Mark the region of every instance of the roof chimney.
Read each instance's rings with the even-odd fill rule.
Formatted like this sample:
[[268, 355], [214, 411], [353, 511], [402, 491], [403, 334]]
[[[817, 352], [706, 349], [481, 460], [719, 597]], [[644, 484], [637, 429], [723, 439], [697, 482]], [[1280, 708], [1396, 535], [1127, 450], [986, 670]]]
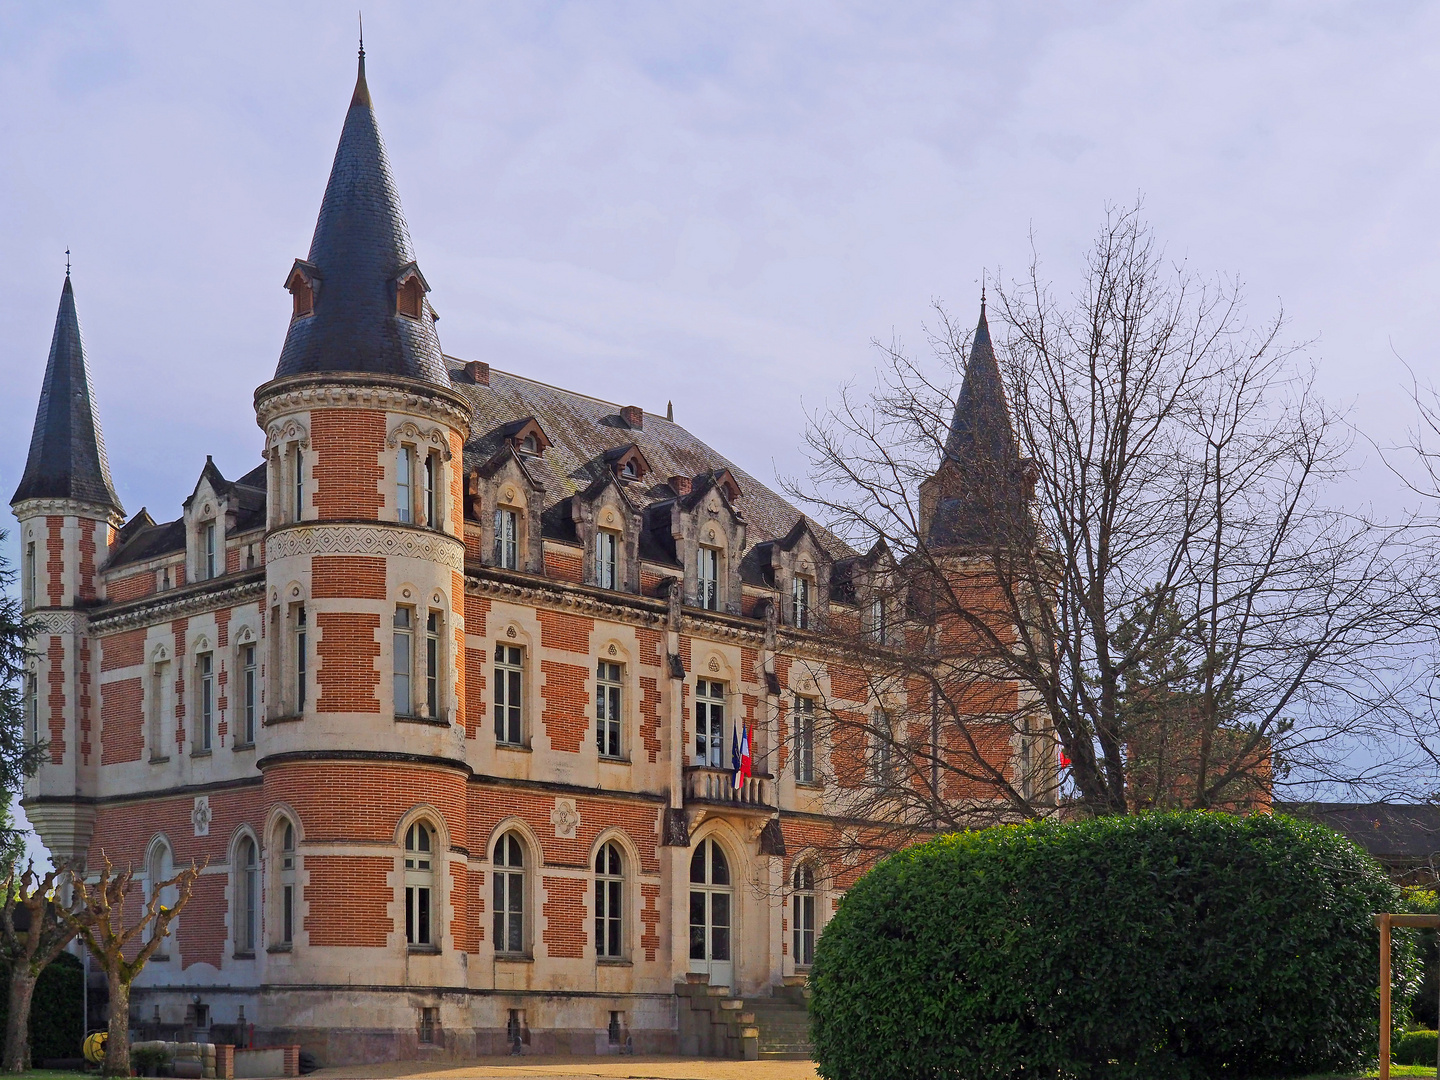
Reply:
[[634, 430], [643, 430], [644, 411], [641, 407], [633, 405], [626, 405], [619, 410], [619, 414], [629, 427]]
[[489, 386], [490, 381], [490, 369], [488, 364], [480, 361], [470, 361], [465, 364], [465, 372], [472, 384]]
[[680, 475], [676, 475], [668, 478], [667, 482], [672, 489], [679, 496], [688, 495], [692, 489], [692, 478]]

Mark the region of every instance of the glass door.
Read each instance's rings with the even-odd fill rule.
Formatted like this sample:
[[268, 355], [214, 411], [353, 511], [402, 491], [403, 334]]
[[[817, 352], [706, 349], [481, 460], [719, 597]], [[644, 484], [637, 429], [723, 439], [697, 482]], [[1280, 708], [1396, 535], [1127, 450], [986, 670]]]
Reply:
[[692, 858], [690, 871], [689, 932], [689, 971], [710, 974], [710, 985], [732, 987], [733, 983], [732, 939], [733, 927], [733, 892], [731, 874], [724, 852], [715, 840], [707, 838], [700, 843]]

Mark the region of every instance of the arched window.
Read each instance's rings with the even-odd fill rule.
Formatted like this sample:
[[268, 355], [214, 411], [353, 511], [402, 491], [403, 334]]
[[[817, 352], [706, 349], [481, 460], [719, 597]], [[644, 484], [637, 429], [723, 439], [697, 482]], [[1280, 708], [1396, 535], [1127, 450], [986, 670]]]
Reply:
[[813, 962], [816, 925], [816, 900], [814, 871], [810, 864], [801, 864], [794, 869], [792, 880], [792, 913], [793, 957], [797, 968], [808, 968]]
[[497, 841], [494, 852], [493, 888], [494, 926], [494, 943], [497, 953], [523, 954], [525, 950], [525, 876], [524, 847], [519, 837], [513, 833], [507, 833]]
[[733, 892], [728, 861], [721, 846], [712, 838], [706, 838], [696, 847], [690, 866], [689, 921], [689, 958], [691, 971], [709, 972], [712, 986], [732, 986], [731, 936]]
[[294, 825], [288, 820], [281, 820], [276, 830], [278, 853], [278, 892], [279, 910], [276, 922], [275, 940], [277, 945], [288, 947], [293, 944], [296, 918], [296, 839]]
[[[161, 885], [173, 876], [173, 860], [171, 851], [167, 842], [162, 839], [152, 845], [147, 862], [147, 901], [155, 897], [159, 889], [157, 909], [173, 907], [178, 897], [177, 887], [173, 885], [160, 889]], [[151, 959], [168, 959], [162, 946]], [[155, 933], [156, 924], [151, 922], [150, 931], [151, 936]], [[178, 927], [172, 923], [169, 933], [174, 934]]]
[[259, 895], [257, 851], [254, 841], [248, 837], [244, 837], [237, 843], [234, 871], [232, 876], [235, 893], [235, 921], [233, 927], [236, 954], [253, 954], [256, 942], [258, 919], [257, 904]]
[[408, 944], [426, 946], [434, 944], [432, 936], [434, 888], [434, 834], [425, 822], [416, 822], [408, 828], [405, 838], [405, 884], [406, 936]]
[[618, 958], [623, 955], [623, 865], [620, 847], [614, 842], [607, 842], [595, 855], [595, 944], [597, 957]]

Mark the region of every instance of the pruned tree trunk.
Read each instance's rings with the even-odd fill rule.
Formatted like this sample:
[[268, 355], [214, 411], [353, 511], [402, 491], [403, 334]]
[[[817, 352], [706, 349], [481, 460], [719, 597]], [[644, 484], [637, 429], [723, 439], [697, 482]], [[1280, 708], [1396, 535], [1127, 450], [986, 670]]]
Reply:
[[106, 971], [109, 996], [109, 1019], [103, 1075], [126, 1077], [131, 1076], [129, 1033], [129, 1006], [130, 984], [116, 965]]
[[9, 992], [9, 1012], [7, 1022], [4, 1061], [4, 1070], [9, 1073], [23, 1073], [30, 1068], [30, 1048], [28, 1036], [28, 1024], [37, 976], [32, 973], [27, 963], [17, 961], [12, 968]]

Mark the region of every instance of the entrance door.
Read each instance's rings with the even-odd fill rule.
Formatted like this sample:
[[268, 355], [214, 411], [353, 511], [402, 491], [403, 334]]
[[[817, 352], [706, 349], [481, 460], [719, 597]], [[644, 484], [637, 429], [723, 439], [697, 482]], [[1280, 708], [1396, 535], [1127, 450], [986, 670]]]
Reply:
[[711, 985], [731, 987], [733, 983], [732, 937], [734, 897], [730, 869], [722, 848], [712, 839], [707, 838], [698, 845], [692, 858], [690, 871], [689, 942], [689, 971], [709, 973]]

